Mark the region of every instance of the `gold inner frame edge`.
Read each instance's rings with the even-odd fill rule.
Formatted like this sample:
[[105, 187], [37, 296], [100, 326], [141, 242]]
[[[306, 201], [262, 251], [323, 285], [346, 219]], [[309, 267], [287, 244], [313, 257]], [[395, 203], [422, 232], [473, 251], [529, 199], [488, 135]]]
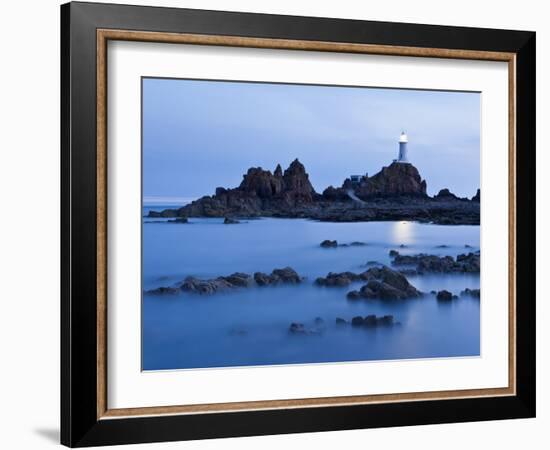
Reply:
[[[248, 411], [358, 405], [365, 404], [505, 396], [516, 395], [516, 208], [516, 173], [515, 169], [516, 147], [515, 139], [516, 121], [516, 53], [453, 49], [398, 46], [334, 42], [259, 38], [233, 36], [154, 32], [110, 29], [98, 29], [96, 54], [97, 110], [97, 216], [96, 220], [97, 232], [97, 420], [113, 419], [127, 417]], [[508, 387], [496, 388], [347, 396], [200, 404], [109, 409], [107, 403], [107, 188], [107, 46], [109, 40], [240, 47], [369, 54], [400, 56], [500, 61], [508, 63], [509, 85], [509, 109], [508, 114], [509, 142], [508, 147], [509, 169], [509, 189], [508, 196], [509, 212], [508, 235], [509, 257], [509, 314], [508, 323], [509, 333], [508, 352], [509, 356]]]

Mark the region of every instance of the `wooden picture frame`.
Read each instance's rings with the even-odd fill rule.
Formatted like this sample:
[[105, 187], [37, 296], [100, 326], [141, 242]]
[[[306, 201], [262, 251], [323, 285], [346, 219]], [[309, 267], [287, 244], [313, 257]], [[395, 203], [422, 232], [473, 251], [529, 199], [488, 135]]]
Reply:
[[[530, 32], [222, 12], [72, 2], [61, 7], [61, 140], [62, 208], [61, 253], [62, 257], [61, 302], [61, 442], [69, 447], [317, 431], [530, 417], [535, 414], [535, 33]], [[509, 68], [509, 266], [509, 386], [505, 388], [339, 397], [309, 398], [265, 401], [118, 409], [110, 409], [107, 404], [107, 306], [106, 302], [107, 246], [107, 122], [106, 109], [107, 87], [107, 44], [109, 40], [156, 42], [332, 52], [505, 61]]]

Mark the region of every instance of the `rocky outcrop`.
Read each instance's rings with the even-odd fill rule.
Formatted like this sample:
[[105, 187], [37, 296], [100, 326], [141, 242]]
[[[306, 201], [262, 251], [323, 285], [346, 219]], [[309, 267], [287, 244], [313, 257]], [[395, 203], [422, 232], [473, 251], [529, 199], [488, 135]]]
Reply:
[[335, 240], [325, 240], [320, 243], [320, 245], [321, 247], [326, 248], [334, 248], [338, 247], [338, 242]]
[[227, 217], [225, 217], [224, 220], [224, 224], [238, 224], [241, 222], [238, 220]]
[[326, 327], [323, 318], [317, 317], [311, 326], [306, 326], [306, 324], [298, 322], [292, 322], [289, 327], [289, 333], [297, 335], [318, 335], [324, 332]]
[[[203, 197], [177, 210], [175, 214], [179, 216], [219, 217], [244, 216], [258, 216], [269, 210], [271, 216], [275, 212], [290, 213], [294, 208], [312, 203], [316, 194], [303, 165], [296, 158], [285, 171], [278, 165], [273, 173], [260, 167], [250, 168], [244, 176], [242, 181], [237, 188], [227, 189], [220, 187], [216, 189], [215, 195]], [[174, 214], [174, 210], [164, 214]]]
[[345, 287], [353, 282], [360, 281], [367, 281], [371, 277], [368, 271], [361, 274], [356, 274], [352, 272], [348, 272], [336, 273], [331, 272], [325, 277], [320, 277], [315, 280], [315, 284], [320, 286], [333, 287]]
[[338, 188], [330, 186], [320, 194], [315, 192], [304, 166], [296, 158], [284, 172], [278, 164], [273, 173], [260, 167], [252, 167], [247, 171], [238, 187], [230, 189], [217, 187], [213, 196], [205, 196], [181, 208], [149, 212], [148, 217], [155, 218], [200, 217], [211, 217], [250, 218], [262, 216], [269, 217], [308, 218], [322, 221], [341, 222], [411, 220], [439, 224], [479, 224], [479, 194], [471, 200], [457, 198], [447, 190], [443, 190], [434, 198], [426, 196], [426, 183], [411, 163], [393, 163], [371, 177], [364, 175], [358, 183], [348, 179]]
[[374, 267], [359, 275], [361, 280], [367, 280], [369, 281], [358, 290], [351, 291], [346, 295], [349, 300], [366, 299], [398, 300], [403, 299], [420, 297], [423, 294], [407, 281], [407, 278], [402, 274], [385, 266], [383, 267]]
[[281, 269], [274, 269], [270, 275], [261, 272], [257, 272], [252, 276], [246, 273], [236, 272], [227, 276], [222, 276], [212, 279], [200, 279], [192, 276], [188, 277], [176, 286], [165, 287], [161, 287], [147, 291], [146, 294], [153, 295], [174, 295], [186, 292], [201, 295], [210, 295], [218, 293], [230, 291], [239, 288], [247, 288], [255, 285], [262, 286], [284, 284], [296, 284], [302, 282], [303, 277], [300, 277], [296, 271], [290, 267], [286, 267]]
[[449, 189], [445, 188], [446, 189], [441, 189], [434, 197], [435, 200], [457, 200], [459, 199], [455, 194], [451, 193]]
[[377, 317], [376, 315], [368, 315], [364, 317], [360, 316], [356, 316], [352, 318], [351, 323], [352, 327], [373, 327], [382, 326], [387, 327], [395, 325], [400, 324], [399, 322], [394, 322], [394, 315], [386, 315]]
[[420, 175], [416, 167], [408, 163], [394, 163], [387, 167], [383, 167], [381, 171], [371, 177], [363, 177], [360, 183], [355, 189], [355, 193], [362, 201], [374, 197], [417, 196], [422, 197], [426, 197], [426, 181], [421, 179]]
[[[402, 255], [394, 250], [390, 252], [390, 257], [393, 257], [392, 265], [397, 266], [415, 266], [415, 268], [408, 268], [408, 274], [441, 273], [480, 273], [480, 252], [471, 252], [467, 254], [461, 254], [457, 255], [456, 259], [451, 256], [445, 256], [441, 257], [436, 255], [421, 254], [411, 255]], [[414, 269], [414, 273], [410, 271]]]
[[438, 301], [451, 301], [453, 298], [453, 294], [450, 292], [446, 290], [442, 290], [437, 292], [436, 297]]
[[480, 189], [478, 189], [476, 193], [472, 198], [471, 201], [479, 203], [480, 201]]
[[302, 282], [304, 278], [298, 275], [296, 271], [290, 267], [288, 267], [281, 269], [274, 269], [270, 275], [265, 273], [259, 272], [254, 273], [254, 279], [256, 283], [260, 286], [274, 285], [283, 283], [290, 284], [297, 284]]
[[460, 296], [467, 296], [479, 299], [480, 297], [480, 289], [474, 289], [466, 288], [465, 290], [461, 291]]

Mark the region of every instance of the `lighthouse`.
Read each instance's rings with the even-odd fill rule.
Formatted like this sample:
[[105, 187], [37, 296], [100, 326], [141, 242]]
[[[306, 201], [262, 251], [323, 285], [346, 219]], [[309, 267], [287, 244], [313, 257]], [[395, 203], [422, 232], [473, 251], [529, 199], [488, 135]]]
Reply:
[[398, 159], [394, 162], [403, 163], [408, 163], [407, 150], [408, 137], [404, 131], [402, 131], [402, 132], [399, 139], [399, 154]]

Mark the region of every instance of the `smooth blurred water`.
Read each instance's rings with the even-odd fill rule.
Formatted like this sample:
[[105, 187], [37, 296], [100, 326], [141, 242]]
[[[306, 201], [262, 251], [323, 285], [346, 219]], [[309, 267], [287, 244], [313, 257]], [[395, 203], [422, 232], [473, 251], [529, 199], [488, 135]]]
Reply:
[[[301, 286], [257, 287], [208, 297], [185, 294], [163, 297], [143, 295], [143, 370], [350, 361], [414, 358], [477, 356], [480, 350], [480, 301], [466, 297], [449, 303], [438, 302], [433, 295], [404, 301], [347, 301], [346, 292], [360, 287], [361, 283], [345, 288], [321, 288], [313, 284], [315, 278], [333, 272], [366, 270], [365, 264], [371, 260], [390, 265], [389, 250], [396, 249], [404, 254], [426, 253], [444, 255], [454, 255], [479, 249], [479, 226], [442, 226], [404, 222], [327, 223], [298, 219], [262, 219], [245, 221], [236, 225], [223, 225], [223, 219], [191, 219], [189, 224], [168, 223], [164, 220], [143, 218], [143, 290], [175, 284], [190, 275], [202, 278], [211, 278], [239, 271], [252, 274], [256, 271], [270, 272], [275, 268], [290, 266], [307, 279]], [[466, 288], [479, 288], [479, 275], [450, 274], [409, 277], [410, 282], [422, 291], [447, 289], [456, 294]], [[391, 314], [403, 325], [386, 328], [362, 329], [335, 325], [336, 316], [349, 320], [354, 316]], [[287, 331], [291, 322], [301, 322], [311, 327], [316, 316], [324, 319], [327, 328], [321, 335], [292, 335]], [[327, 249], [318, 246], [324, 239], [336, 239], [339, 243], [366, 242], [368, 246]]]

